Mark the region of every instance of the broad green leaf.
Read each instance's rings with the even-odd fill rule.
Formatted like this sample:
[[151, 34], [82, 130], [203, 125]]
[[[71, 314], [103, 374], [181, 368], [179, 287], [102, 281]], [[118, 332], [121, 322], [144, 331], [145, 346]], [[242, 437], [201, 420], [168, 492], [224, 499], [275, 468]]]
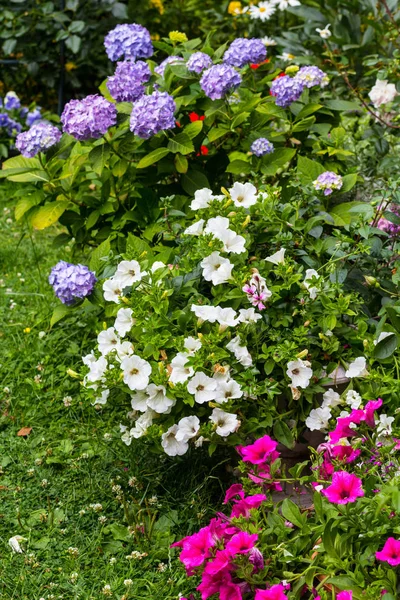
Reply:
[[209, 182], [205, 174], [199, 171], [193, 169], [189, 169], [187, 173], [182, 176], [181, 184], [184, 190], [189, 196], [193, 196], [196, 190], [206, 187], [209, 188], [210, 186]]
[[33, 215], [31, 219], [31, 223], [34, 228], [40, 230], [44, 229], [52, 225], [57, 222], [60, 216], [64, 213], [68, 206], [70, 202], [62, 201], [54, 201], [43, 206], [38, 209]]
[[359, 102], [347, 101], [334, 99], [332, 100], [328, 100], [325, 104], [326, 107], [332, 110], [337, 111], [357, 110], [361, 110], [361, 105]]
[[194, 152], [194, 147], [193, 143], [190, 138], [186, 133], [180, 133], [173, 138], [169, 140], [168, 146], [169, 150], [175, 153], [179, 153], [185, 155]]
[[334, 218], [335, 226], [342, 226], [347, 225], [359, 219], [361, 214], [367, 220], [373, 217], [373, 208], [370, 204], [357, 202], [347, 202], [334, 206], [331, 210], [330, 215]]
[[17, 203], [15, 207], [15, 219], [18, 221], [24, 216], [26, 212], [30, 210], [33, 207], [40, 203], [42, 199], [42, 195], [39, 192], [28, 195], [26, 198], [21, 198]]
[[396, 334], [392, 333], [392, 334], [386, 337], [379, 342], [375, 346], [373, 354], [375, 359], [379, 360], [383, 360], [388, 358], [394, 353], [397, 348], [398, 344], [398, 339]]
[[227, 134], [231, 130], [221, 127], [215, 127], [210, 130], [208, 134], [208, 138], [210, 142], [212, 142]]
[[296, 149], [290, 148], [276, 148], [272, 153], [264, 157], [262, 160], [261, 170], [264, 175], [271, 176], [275, 175], [279, 169], [285, 166], [288, 162], [292, 160], [296, 153]]
[[52, 327], [58, 322], [68, 315], [71, 311], [71, 308], [70, 308], [63, 304], [59, 304], [54, 310], [51, 317], [50, 322], [50, 326]]
[[101, 270], [101, 266], [105, 264], [102, 260], [108, 256], [110, 252], [110, 240], [106, 239], [96, 248], [93, 251], [91, 255], [89, 264], [90, 270], [98, 274]]
[[191, 139], [193, 139], [202, 131], [203, 127], [203, 122], [202, 120], [198, 120], [188, 124], [184, 129], [183, 132], [185, 134]]
[[275, 422], [273, 429], [274, 437], [281, 443], [288, 448], [293, 448], [295, 444], [293, 436], [291, 431], [286, 423], [280, 420]]
[[326, 582], [327, 584], [331, 584], [339, 588], [339, 590], [350, 590], [357, 594], [357, 598], [361, 598], [364, 596], [363, 591], [351, 577], [347, 576], [338, 576], [329, 578]]
[[250, 114], [249, 112], [240, 112], [240, 113], [236, 115], [232, 121], [231, 125], [231, 129], [234, 129], [240, 125], [247, 120], [247, 119]]
[[309, 183], [316, 180], [326, 169], [322, 165], [316, 161], [303, 156], [298, 156], [297, 163], [297, 172], [299, 173], [300, 179], [306, 183]]
[[323, 106], [320, 104], [307, 104], [309, 105], [305, 105], [297, 115], [295, 121], [296, 122], [301, 120], [318, 111]]
[[142, 239], [136, 236], [129, 232], [127, 239], [126, 246], [126, 253], [129, 257], [129, 259], [134, 259], [138, 260], [145, 252], [148, 256], [152, 256], [152, 251], [149, 245]]
[[343, 184], [341, 190], [340, 188], [340, 193], [342, 193], [350, 191], [355, 185], [357, 181], [357, 174], [349, 174], [343, 177]]
[[188, 169], [188, 159], [179, 153], [178, 152], [175, 156], [175, 160], [174, 161], [176, 169], [179, 173], [186, 173]]
[[234, 160], [234, 161], [230, 163], [226, 169], [226, 172], [235, 174], [239, 175], [243, 173], [243, 174], [247, 174], [250, 173], [251, 169], [251, 165], [249, 163], [242, 160]]
[[151, 152], [142, 158], [137, 165], [137, 168], [140, 169], [146, 168], [157, 162], [163, 158], [170, 153], [170, 149], [162, 147]]
[[287, 119], [287, 115], [284, 109], [278, 106], [273, 102], [266, 102], [258, 107], [255, 111], [262, 114], [267, 115], [272, 118], [278, 118]]
[[389, 317], [390, 321], [395, 329], [400, 333], [400, 307], [398, 306], [386, 306], [386, 311]]
[[281, 509], [282, 514], [285, 518], [296, 526], [301, 528], [304, 524], [304, 519], [301, 514], [299, 507], [293, 502], [287, 498], [283, 501]]
[[314, 123], [316, 119], [315, 116], [310, 116], [308, 117], [303, 119], [294, 124], [292, 131], [295, 132], [299, 132], [304, 131], [311, 128], [311, 127]]
[[322, 537], [324, 548], [327, 554], [332, 558], [339, 558], [339, 556], [335, 546], [335, 542], [337, 534], [336, 530], [333, 529], [333, 524], [331, 520], [326, 525]]
[[7, 160], [3, 163], [2, 168], [4, 170], [18, 168], [22, 168], [30, 170], [36, 170], [41, 168], [39, 159], [35, 158], [26, 158], [21, 155], [14, 157]]
[[25, 172], [20, 174], [10, 175], [7, 177], [10, 181], [17, 182], [25, 183], [34, 182], [49, 182], [49, 178], [46, 172], [41, 170], [35, 170], [37, 171]]
[[93, 169], [96, 174], [101, 175], [104, 168], [109, 158], [110, 154], [110, 147], [106, 144], [103, 144], [96, 146], [90, 151], [89, 155], [89, 159], [91, 163]]

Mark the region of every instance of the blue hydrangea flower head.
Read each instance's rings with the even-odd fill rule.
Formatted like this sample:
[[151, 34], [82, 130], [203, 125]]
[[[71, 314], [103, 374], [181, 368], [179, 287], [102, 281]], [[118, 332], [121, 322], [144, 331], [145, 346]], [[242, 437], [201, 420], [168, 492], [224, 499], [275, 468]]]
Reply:
[[319, 191], [323, 191], [325, 196], [332, 194], [336, 190], [340, 190], [343, 184], [343, 180], [341, 176], [333, 172], [329, 171], [325, 171], [313, 182], [314, 188]]
[[154, 72], [156, 73], [162, 77], [164, 77], [164, 73], [167, 66], [167, 65], [171, 65], [178, 64], [185, 61], [184, 60], [183, 58], [179, 56], [171, 55], [173, 56], [169, 56], [165, 59], [156, 67], [155, 66]]
[[309, 88], [319, 85], [326, 85], [330, 80], [322, 70], [315, 66], [305, 66], [300, 68], [295, 77], [299, 81], [306, 87]]
[[64, 304], [69, 305], [73, 304], [77, 300], [82, 299], [91, 294], [95, 285], [96, 281], [95, 275], [87, 266], [79, 264], [75, 265], [64, 261], [59, 261], [52, 269], [49, 278], [49, 282], [52, 286], [56, 295]]
[[255, 38], [236, 38], [231, 44], [224, 54], [223, 59], [224, 63], [241, 68], [247, 64], [252, 63], [259, 63], [265, 60], [267, 55], [267, 51], [265, 46], [261, 39]]
[[43, 122], [34, 125], [27, 131], [18, 134], [16, 141], [16, 146], [23, 156], [29, 158], [33, 157], [40, 152], [43, 152], [60, 141], [62, 135], [58, 128], [49, 123]]
[[116, 124], [117, 114], [117, 110], [115, 105], [99, 95], [90, 95], [81, 100], [72, 100], [67, 103], [61, 116], [61, 122], [63, 126], [63, 130], [79, 140], [97, 139], [106, 133], [108, 129]]
[[136, 135], [144, 139], [148, 139], [161, 131], [175, 127], [175, 120], [174, 113], [176, 109], [176, 105], [172, 97], [166, 92], [155, 91], [150, 95], [144, 95], [134, 104], [130, 120], [130, 130]]
[[130, 61], [118, 62], [114, 75], [108, 78], [107, 83], [107, 87], [112, 97], [118, 102], [133, 102], [143, 95], [145, 91], [144, 84], [151, 78], [151, 72], [149, 67], [146, 62], [142, 61], [132, 62]]
[[205, 70], [211, 67], [213, 63], [211, 57], [205, 53], [201, 52], [195, 52], [189, 59], [186, 65], [188, 70], [195, 73], [199, 74]]
[[204, 72], [200, 80], [200, 86], [206, 95], [213, 100], [222, 98], [229, 93], [235, 90], [242, 83], [242, 78], [235, 68], [226, 64], [218, 64], [211, 67]]
[[283, 107], [288, 107], [293, 102], [297, 101], [300, 97], [304, 88], [304, 84], [295, 77], [293, 78], [287, 75], [276, 78], [272, 83], [270, 90], [272, 95], [276, 97], [276, 105]]
[[105, 38], [104, 43], [108, 57], [111, 61], [115, 61], [121, 58], [136, 60], [142, 58], [149, 58], [153, 53], [153, 47], [149, 31], [141, 25], [133, 23], [134, 24], [120, 24], [110, 31]]
[[29, 128], [30, 127], [37, 121], [41, 120], [42, 118], [41, 111], [41, 107], [37, 106], [34, 110], [27, 113], [26, 118], [26, 124]]
[[21, 102], [19, 98], [15, 92], [11, 91], [6, 94], [6, 95], [4, 99], [4, 107], [8, 110], [19, 109], [21, 106]]
[[251, 152], [258, 157], [260, 157], [273, 152], [274, 148], [273, 144], [268, 140], [265, 138], [258, 138], [252, 143], [251, 148]]

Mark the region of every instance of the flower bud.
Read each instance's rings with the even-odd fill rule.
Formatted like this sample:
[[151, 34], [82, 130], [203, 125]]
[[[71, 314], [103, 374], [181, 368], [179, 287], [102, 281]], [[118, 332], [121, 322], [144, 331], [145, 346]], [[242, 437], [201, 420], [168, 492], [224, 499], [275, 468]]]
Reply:
[[307, 356], [308, 354], [308, 349], [304, 349], [304, 350], [297, 354], [296, 357], [300, 359], [301, 359]]
[[299, 69], [299, 66], [295, 65], [290, 65], [285, 69], [285, 73], [288, 75], [292, 75], [296, 74]]
[[376, 278], [372, 276], [364, 276], [364, 278], [367, 284], [368, 285], [372, 287], [380, 287], [380, 285]]
[[71, 377], [78, 379], [80, 378], [79, 374], [75, 371], [71, 369], [67, 369], [67, 374]]

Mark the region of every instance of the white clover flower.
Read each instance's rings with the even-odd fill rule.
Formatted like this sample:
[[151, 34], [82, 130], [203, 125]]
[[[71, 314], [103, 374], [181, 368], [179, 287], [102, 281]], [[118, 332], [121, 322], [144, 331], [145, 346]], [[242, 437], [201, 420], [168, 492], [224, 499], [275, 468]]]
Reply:
[[192, 355], [196, 353], [201, 347], [201, 341], [197, 338], [195, 338], [191, 336], [190, 336], [184, 339], [184, 346], [188, 353]]
[[101, 354], [104, 356], [115, 350], [120, 342], [120, 340], [115, 331], [114, 326], [100, 332], [97, 338], [98, 344], [98, 348]]
[[170, 382], [174, 384], [186, 382], [194, 373], [194, 369], [190, 366], [186, 366], [189, 358], [189, 354], [187, 353], [180, 352], [172, 359], [171, 364], [171, 372], [169, 376]]
[[190, 380], [187, 385], [188, 392], [194, 395], [195, 402], [199, 404], [203, 404], [211, 401], [215, 399], [216, 395], [217, 382], [212, 378], [208, 376], [203, 372], [199, 371]]
[[226, 308], [217, 307], [217, 321], [220, 325], [220, 329], [223, 330], [229, 327], [233, 327], [237, 325], [239, 321], [238, 316], [235, 310], [230, 307]]
[[329, 407], [322, 407], [315, 409], [311, 410], [310, 414], [306, 420], [306, 426], [312, 431], [316, 430], [321, 431], [326, 430], [329, 424], [329, 420], [332, 416], [331, 411]]
[[170, 456], [180, 456], [186, 453], [188, 449], [188, 443], [184, 440], [178, 441], [176, 437], [178, 430], [178, 425], [175, 424], [171, 427], [161, 436], [162, 438], [161, 444], [166, 454]]
[[332, 24], [328, 24], [324, 29], [316, 28], [316, 30], [315, 31], [319, 33], [320, 37], [323, 39], [327, 39], [331, 37], [332, 35], [332, 33], [329, 28], [331, 25]]
[[368, 375], [368, 371], [366, 369], [366, 357], [357, 357], [353, 362], [349, 364], [349, 367], [345, 373], [346, 377], [352, 378], [359, 377], [364, 377]]
[[252, 358], [246, 346], [241, 345], [239, 336], [237, 336], [227, 344], [226, 348], [233, 353], [237, 361], [244, 366], [247, 367], [252, 365]]
[[200, 219], [200, 220], [196, 222], [187, 228], [185, 229], [184, 234], [189, 235], [199, 236], [203, 233], [205, 220], [204, 219]]
[[290, 361], [287, 365], [287, 369], [286, 373], [291, 380], [292, 385], [296, 388], [300, 388], [304, 389], [308, 387], [313, 373], [310, 362], [308, 361], [304, 361], [300, 359], [293, 360], [295, 361]]
[[148, 397], [147, 393], [144, 391], [139, 391], [132, 395], [131, 396], [131, 405], [133, 409], [138, 411], [141, 412], [146, 412], [148, 407], [147, 403]]
[[213, 252], [211, 255], [202, 260], [200, 264], [203, 270], [203, 276], [207, 281], [211, 281], [215, 285], [219, 285], [227, 282], [231, 277], [231, 272], [233, 268], [233, 264], [227, 259], [222, 257], [219, 252]]
[[128, 341], [124, 341], [124, 342], [119, 343], [116, 349], [117, 354], [117, 358], [121, 361], [125, 358], [130, 356], [134, 354], [134, 349], [132, 343]]
[[276, 265], [283, 264], [284, 264], [284, 259], [286, 250], [285, 248], [281, 248], [281, 249], [274, 253], [274, 254], [267, 257], [264, 260], [271, 263]]
[[342, 402], [341, 396], [331, 388], [330, 387], [323, 395], [323, 401], [322, 408], [333, 408], [341, 404]]
[[110, 390], [108, 389], [106, 389], [102, 391], [100, 396], [95, 398], [93, 405], [105, 405], [107, 402], [110, 392]]
[[223, 403], [227, 402], [232, 399], [242, 398], [243, 392], [239, 384], [233, 379], [224, 380], [224, 379], [217, 380], [217, 385], [216, 396], [215, 400], [219, 403]]
[[9, 537], [8, 543], [14, 553], [22, 553], [24, 552], [19, 542], [26, 541], [26, 540], [27, 539], [19, 535], [17, 535], [10, 538]]
[[123, 288], [132, 285], [136, 282], [140, 281], [145, 274], [141, 272], [141, 268], [139, 263], [135, 260], [129, 261], [125, 260], [118, 264], [117, 270], [114, 276], [120, 283]]
[[383, 340], [395, 334], [392, 332], [382, 331], [384, 332], [381, 332], [376, 340], [373, 341], [374, 345], [376, 345]]
[[186, 441], [196, 436], [200, 428], [200, 421], [197, 416], [189, 416], [181, 419], [178, 423], [178, 428], [175, 435], [177, 441]]
[[270, 19], [270, 18], [274, 13], [276, 9], [272, 1], [265, 0], [256, 5], [250, 5], [248, 12], [252, 19], [258, 19], [264, 22]]
[[191, 311], [194, 312], [198, 319], [212, 323], [216, 322], [218, 317], [219, 309], [221, 307], [217, 307], [209, 305], [197, 305], [191, 304]]
[[228, 413], [219, 408], [215, 408], [212, 412], [210, 419], [216, 426], [215, 432], [222, 437], [226, 437], [235, 432], [240, 426], [240, 422], [235, 414]]
[[114, 326], [115, 330], [117, 331], [120, 336], [125, 336], [131, 329], [134, 323], [132, 316], [132, 309], [128, 308], [122, 308], [118, 311]]
[[214, 198], [213, 194], [211, 190], [207, 188], [204, 188], [196, 191], [194, 199], [191, 203], [190, 208], [193, 210], [197, 210], [207, 208], [209, 204]]
[[121, 283], [118, 279], [114, 278], [109, 278], [111, 279], [106, 280], [103, 284], [104, 299], [107, 301], [114, 302], [118, 304], [121, 302], [121, 297], [123, 293], [123, 287]]
[[254, 185], [248, 182], [244, 184], [237, 182], [228, 190], [235, 206], [239, 207], [248, 208], [253, 205], [257, 202], [257, 190]]
[[346, 403], [353, 409], [359, 409], [362, 403], [362, 397], [354, 390], [349, 390], [347, 391], [345, 399], [346, 399]]
[[149, 378], [151, 373], [151, 365], [145, 360], [136, 355], [132, 355], [123, 359], [121, 362], [121, 367], [123, 371], [123, 380], [131, 390], [142, 390], [146, 388], [149, 382]]
[[240, 309], [239, 312], [239, 317], [238, 319], [240, 323], [244, 323], [248, 324], [257, 322], [258, 320], [262, 319], [262, 314], [261, 316], [258, 312], [257, 314], [255, 310], [253, 307], [246, 309]]
[[368, 94], [375, 108], [380, 108], [380, 106], [387, 103], [392, 102], [398, 94], [395, 84], [389, 84], [387, 80], [376, 80], [376, 82]]
[[159, 414], [164, 414], [170, 412], [171, 407], [175, 405], [176, 401], [166, 396], [166, 387], [160, 385], [151, 384], [147, 386], [146, 391], [148, 395], [147, 406], [149, 407]]
[[318, 288], [310, 285], [309, 281], [315, 278], [319, 278], [320, 277], [317, 271], [313, 269], [307, 269], [305, 273], [305, 277], [303, 283], [304, 287], [306, 288], [309, 293], [311, 299], [314, 300], [317, 296]]
[[277, 43], [274, 39], [267, 36], [264, 36], [261, 40], [266, 47], [270, 47], [278, 45], [277, 44]]

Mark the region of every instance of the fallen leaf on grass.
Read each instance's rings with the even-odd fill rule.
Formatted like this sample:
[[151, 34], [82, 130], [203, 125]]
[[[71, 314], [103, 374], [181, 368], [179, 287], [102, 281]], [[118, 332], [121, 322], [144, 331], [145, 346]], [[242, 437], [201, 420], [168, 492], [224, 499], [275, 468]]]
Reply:
[[21, 436], [27, 436], [31, 433], [32, 429], [32, 427], [23, 427], [17, 432], [17, 436], [23, 437]]

